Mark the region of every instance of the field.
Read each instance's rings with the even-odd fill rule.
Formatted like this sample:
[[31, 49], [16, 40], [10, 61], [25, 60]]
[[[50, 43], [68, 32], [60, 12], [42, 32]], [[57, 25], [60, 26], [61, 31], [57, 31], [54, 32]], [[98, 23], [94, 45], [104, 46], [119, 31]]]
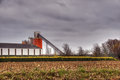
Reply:
[[120, 80], [120, 61], [56, 61], [52, 62], [46, 61], [43, 61], [39, 62], [0, 62], [0, 80]]

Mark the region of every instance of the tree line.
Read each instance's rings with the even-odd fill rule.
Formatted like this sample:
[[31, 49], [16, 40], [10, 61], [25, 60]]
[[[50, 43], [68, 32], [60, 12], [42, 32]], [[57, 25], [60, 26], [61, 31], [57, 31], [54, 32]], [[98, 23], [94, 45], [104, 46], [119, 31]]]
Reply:
[[[70, 56], [74, 55], [79, 56], [88, 56], [103, 57], [115, 57], [119, 59], [120, 59], [120, 40], [118, 39], [108, 39], [107, 41], [101, 44], [101, 46], [97, 44], [96, 43], [93, 47], [93, 50], [92, 51], [86, 50], [85, 50], [81, 47], [79, 47], [77, 53], [73, 52], [69, 46], [68, 44], [64, 44], [63, 47], [64, 54], [62, 55], [66, 56]], [[91, 51], [92, 54], [90, 54]]]

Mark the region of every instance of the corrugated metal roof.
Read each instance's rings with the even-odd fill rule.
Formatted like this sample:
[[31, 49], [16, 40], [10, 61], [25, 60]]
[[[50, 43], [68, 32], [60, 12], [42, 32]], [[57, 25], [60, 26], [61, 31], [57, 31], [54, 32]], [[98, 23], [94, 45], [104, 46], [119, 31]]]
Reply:
[[27, 44], [23, 44], [11, 43], [0, 43], [0, 48], [40, 48], [36, 46], [35, 45]]

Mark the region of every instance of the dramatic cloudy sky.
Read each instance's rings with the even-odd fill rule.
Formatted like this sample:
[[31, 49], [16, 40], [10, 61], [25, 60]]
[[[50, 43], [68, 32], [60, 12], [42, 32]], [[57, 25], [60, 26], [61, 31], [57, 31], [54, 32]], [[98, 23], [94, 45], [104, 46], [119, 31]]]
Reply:
[[60, 49], [63, 44], [64, 43], [68, 43], [74, 50], [81, 46], [86, 49], [91, 49], [93, 44], [98, 43], [100, 44], [106, 41], [107, 39], [112, 38], [119, 38], [120, 32], [120, 0], [0, 0], [0, 42], [4, 42], [9, 43], [7, 42], [15, 43], [19, 43], [23, 40], [28, 38], [29, 36], [33, 36], [33, 32], [36, 31], [40, 31], [43, 36], [44, 36], [58, 47], [59, 47]]

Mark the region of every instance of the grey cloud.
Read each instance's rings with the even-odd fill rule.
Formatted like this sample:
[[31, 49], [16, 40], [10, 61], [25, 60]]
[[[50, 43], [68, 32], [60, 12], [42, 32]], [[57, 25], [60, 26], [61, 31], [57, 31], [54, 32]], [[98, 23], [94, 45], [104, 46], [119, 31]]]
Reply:
[[3, 1], [4, 0], [0, 0], [0, 5]]
[[49, 16], [47, 17], [56, 18], [54, 19], [58, 20], [71, 21], [75, 21], [75, 19], [69, 16], [65, 15], [66, 16], [63, 15], [50, 13], [43, 13], [44, 16]]
[[[95, 43], [100, 43], [104, 41], [109, 38], [114, 38], [119, 37], [120, 23], [120, 10], [119, 12], [120, 6], [120, 1], [118, 0], [28, 0], [30, 1], [24, 0], [0, 0], [2, 3], [0, 6], [0, 38], [1, 36], [0, 42], [14, 42], [19, 42], [30, 36], [31, 36], [34, 31], [40, 31], [42, 35], [43, 35], [60, 48], [61, 47], [63, 43], [68, 43], [73, 47], [71, 48], [76, 48], [80, 46], [82, 46], [85, 48], [89, 48]], [[15, 40], [17, 37], [16, 41]]]
[[62, 31], [67, 32], [76, 32], [76, 30], [69, 28], [63, 28]]

